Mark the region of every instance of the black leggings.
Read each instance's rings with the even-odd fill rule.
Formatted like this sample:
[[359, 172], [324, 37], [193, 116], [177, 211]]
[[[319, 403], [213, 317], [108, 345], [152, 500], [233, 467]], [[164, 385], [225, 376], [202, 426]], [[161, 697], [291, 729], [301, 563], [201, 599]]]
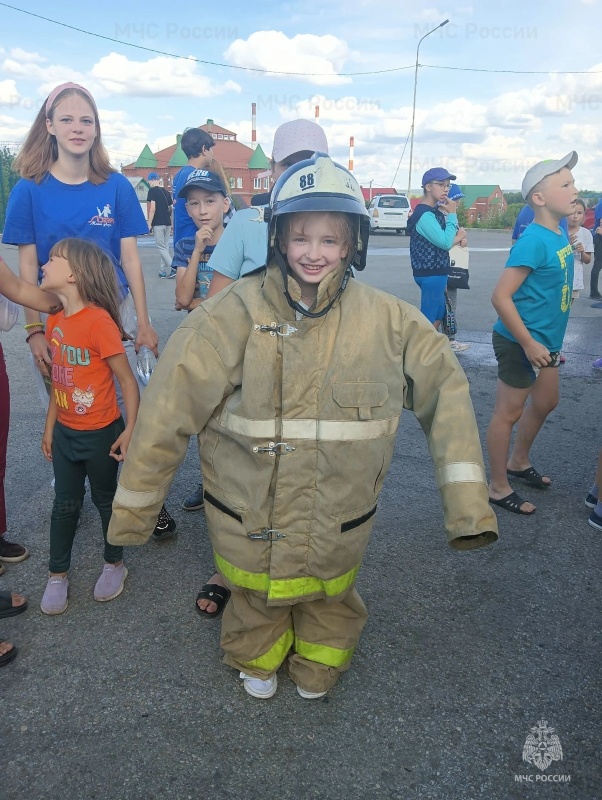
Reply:
[[104, 539], [104, 558], [107, 563], [117, 563], [122, 560], [123, 548], [107, 543], [107, 531], [112, 511], [112, 505], [117, 485], [118, 462], [108, 455], [110, 448], [125, 428], [122, 417], [102, 429], [83, 431], [68, 428], [57, 422], [53, 432], [52, 452], [55, 481], [55, 498], [51, 516], [49, 572], [54, 573], [65, 572], [69, 569], [73, 542], [85, 492], [85, 477], [89, 478], [92, 500], [100, 514]]
[[598, 285], [599, 274], [602, 269], [602, 236], [599, 234], [595, 234], [593, 238], [594, 242], [594, 257], [590, 280], [590, 295], [596, 296], [599, 292]]

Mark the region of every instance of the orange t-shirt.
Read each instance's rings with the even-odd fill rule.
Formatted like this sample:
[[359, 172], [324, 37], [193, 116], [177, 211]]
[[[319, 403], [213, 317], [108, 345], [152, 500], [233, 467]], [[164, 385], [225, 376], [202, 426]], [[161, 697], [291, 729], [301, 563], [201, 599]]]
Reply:
[[58, 421], [65, 426], [77, 430], [95, 430], [107, 426], [120, 417], [114, 383], [113, 372], [105, 359], [125, 352], [118, 328], [107, 311], [95, 306], [89, 306], [67, 317], [62, 311], [47, 318], [46, 337], [50, 345], [52, 358], [52, 385], [58, 412]]

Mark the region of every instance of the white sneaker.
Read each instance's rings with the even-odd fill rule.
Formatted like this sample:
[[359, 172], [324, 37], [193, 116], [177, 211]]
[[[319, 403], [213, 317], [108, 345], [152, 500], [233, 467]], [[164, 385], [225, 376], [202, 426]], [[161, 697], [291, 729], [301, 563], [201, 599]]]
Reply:
[[297, 691], [300, 696], [305, 699], [318, 699], [326, 695], [327, 693], [326, 691], [322, 692], [310, 692], [303, 689], [297, 685]]
[[265, 680], [252, 677], [241, 671], [240, 678], [244, 680], [244, 689], [251, 696], [262, 699], [269, 699], [276, 693], [278, 685], [277, 674], [272, 675], [269, 679]]
[[459, 342], [455, 340], [450, 340], [449, 344], [451, 348], [454, 352], [462, 352], [470, 348], [469, 344]]

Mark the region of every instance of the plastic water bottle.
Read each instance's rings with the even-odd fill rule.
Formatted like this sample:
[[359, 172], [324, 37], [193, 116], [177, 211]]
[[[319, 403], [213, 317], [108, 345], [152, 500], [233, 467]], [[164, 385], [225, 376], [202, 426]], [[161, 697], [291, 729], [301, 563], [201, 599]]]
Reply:
[[143, 385], [146, 386], [151, 376], [156, 364], [157, 360], [153, 352], [146, 346], [142, 346], [137, 355], [137, 373], [140, 380]]
[[211, 283], [211, 277], [212, 273], [200, 273], [198, 277], [200, 298], [204, 301], [207, 297]]

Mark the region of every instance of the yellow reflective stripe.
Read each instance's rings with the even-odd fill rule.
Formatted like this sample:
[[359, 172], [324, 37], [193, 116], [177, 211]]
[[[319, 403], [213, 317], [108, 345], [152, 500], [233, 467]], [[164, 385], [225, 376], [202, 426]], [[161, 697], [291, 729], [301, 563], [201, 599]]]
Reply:
[[289, 628], [267, 652], [255, 659], [245, 662], [239, 662], [247, 668], [253, 668], [273, 672], [277, 670], [284, 660], [290, 649], [294, 640], [294, 634], [292, 628]]
[[269, 588], [269, 575], [266, 573], [251, 573], [234, 566], [223, 558], [214, 550], [214, 558], [217, 569], [233, 584], [240, 587], [263, 592], [267, 592]]
[[352, 658], [355, 648], [344, 649], [340, 649], [329, 646], [311, 643], [295, 637], [294, 645], [294, 649], [297, 654], [311, 661], [317, 662], [332, 667], [342, 667]]
[[267, 593], [268, 599], [295, 599], [321, 592], [329, 596], [339, 595], [354, 584], [359, 570], [359, 565], [343, 575], [327, 580], [311, 577], [270, 580], [269, 573], [254, 573], [243, 570], [233, 565], [214, 551], [215, 561], [218, 571], [222, 573], [227, 580], [239, 587]]
[[271, 580], [268, 592], [268, 599], [287, 599], [301, 597], [324, 591], [327, 596], [337, 596], [353, 585], [359, 570], [359, 565], [350, 571], [336, 578], [325, 580], [313, 577], [309, 577]]
[[118, 484], [114, 499], [115, 502], [129, 508], [145, 508], [163, 500], [165, 496], [164, 487], [160, 487], [157, 491], [138, 492], [125, 489], [121, 484]]
[[[282, 439], [316, 440], [327, 441], [353, 441], [377, 439], [395, 434], [399, 421], [399, 415], [385, 419], [348, 421], [339, 420], [285, 419], [281, 421]], [[234, 433], [252, 438], [274, 439], [276, 435], [276, 420], [260, 420], [244, 418], [231, 413], [225, 407], [220, 417], [220, 425]]]
[[452, 483], [471, 482], [486, 483], [486, 474], [483, 466], [477, 463], [469, 462], [457, 462], [442, 466], [436, 470], [436, 478], [438, 487], [441, 488], [446, 485]]

